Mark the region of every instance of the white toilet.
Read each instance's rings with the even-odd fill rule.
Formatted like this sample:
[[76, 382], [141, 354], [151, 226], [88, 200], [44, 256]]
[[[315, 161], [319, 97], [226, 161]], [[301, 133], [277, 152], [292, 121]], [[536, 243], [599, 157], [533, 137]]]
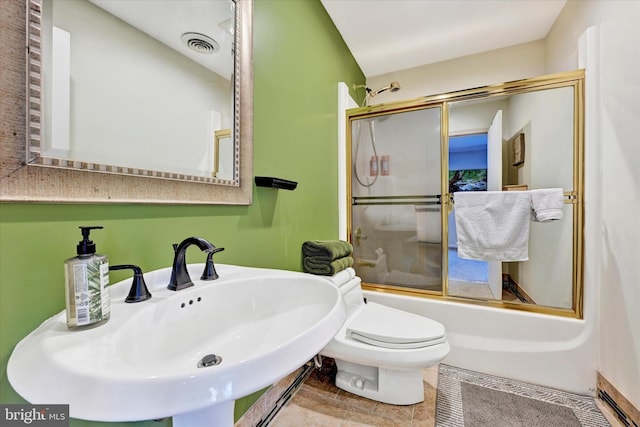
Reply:
[[342, 283], [332, 280], [335, 285], [339, 286], [347, 306], [347, 320], [333, 340], [319, 354], [335, 359], [337, 369], [336, 386], [351, 393], [381, 402], [398, 405], [409, 405], [424, 401], [423, 369], [439, 362], [449, 353], [450, 347], [446, 339], [444, 326], [438, 322], [418, 315], [371, 302], [364, 304], [360, 277], [354, 277]]

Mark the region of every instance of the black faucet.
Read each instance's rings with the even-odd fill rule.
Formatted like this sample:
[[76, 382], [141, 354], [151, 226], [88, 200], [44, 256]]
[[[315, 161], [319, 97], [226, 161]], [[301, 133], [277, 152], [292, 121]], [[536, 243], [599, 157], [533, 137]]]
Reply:
[[[224, 248], [217, 248], [206, 240], [198, 237], [189, 237], [176, 246], [174, 244], [174, 251], [175, 251], [170, 282], [167, 288], [175, 291], [187, 288], [194, 285], [188, 273], [185, 258], [186, 250], [189, 246], [194, 245], [198, 246], [201, 250], [209, 255], [224, 250]], [[218, 277], [216, 273], [214, 277], [209, 277], [204, 280], [212, 280]], [[211, 268], [213, 264], [211, 260]]]

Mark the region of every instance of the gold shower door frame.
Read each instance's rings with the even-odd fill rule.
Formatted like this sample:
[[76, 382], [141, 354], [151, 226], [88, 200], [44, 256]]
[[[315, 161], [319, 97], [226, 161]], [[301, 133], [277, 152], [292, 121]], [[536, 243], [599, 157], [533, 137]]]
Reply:
[[[350, 109], [346, 111], [346, 125], [347, 141], [346, 148], [347, 168], [346, 173], [347, 181], [347, 235], [349, 240], [353, 245], [353, 217], [352, 164], [352, 125], [356, 120], [420, 110], [436, 108], [440, 108], [440, 155], [441, 169], [440, 196], [442, 268], [441, 272], [442, 288], [440, 292], [373, 283], [363, 282], [362, 287], [366, 290], [451, 301], [575, 318], [583, 318], [583, 276], [584, 166], [584, 70], [577, 71], [555, 74], [500, 84], [430, 96], [404, 101]], [[573, 190], [565, 193], [565, 204], [573, 204], [572, 273], [572, 309], [488, 299], [480, 299], [449, 295], [448, 261], [448, 246], [447, 241], [449, 233], [448, 215], [453, 208], [453, 195], [449, 193], [448, 182], [449, 164], [449, 106], [455, 102], [518, 94], [562, 87], [572, 87], [574, 96], [573, 153]]]

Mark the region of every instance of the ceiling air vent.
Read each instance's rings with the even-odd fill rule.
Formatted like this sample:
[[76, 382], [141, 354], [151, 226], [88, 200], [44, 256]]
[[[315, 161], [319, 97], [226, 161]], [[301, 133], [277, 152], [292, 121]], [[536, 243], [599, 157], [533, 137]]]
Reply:
[[193, 51], [203, 54], [212, 54], [219, 50], [219, 45], [215, 40], [210, 37], [200, 33], [192, 32], [186, 32], [181, 37], [182, 42]]

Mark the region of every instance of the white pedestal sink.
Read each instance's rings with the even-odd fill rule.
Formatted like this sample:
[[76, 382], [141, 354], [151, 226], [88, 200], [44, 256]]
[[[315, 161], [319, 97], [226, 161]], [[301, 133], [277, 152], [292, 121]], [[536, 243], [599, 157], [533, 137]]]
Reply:
[[[67, 330], [64, 311], [48, 319], [19, 343], [11, 355], [7, 368], [8, 379], [18, 394], [32, 404], [69, 404], [71, 418], [101, 421], [134, 421], [173, 417], [174, 427], [202, 425], [233, 426], [233, 401], [274, 383], [311, 359], [333, 338], [345, 321], [346, 313], [341, 293], [330, 282], [319, 277], [297, 272], [223, 265], [216, 265], [220, 278], [214, 281], [197, 280], [205, 264], [189, 265], [189, 272], [196, 286], [176, 292], [165, 289], [171, 275], [168, 268], [145, 274], [145, 280], [153, 297], [145, 302], [129, 304], [123, 302], [132, 281], [128, 279], [111, 286], [111, 318], [107, 323], [92, 329], [76, 331]], [[210, 366], [202, 366], [202, 360], [212, 362]]]

